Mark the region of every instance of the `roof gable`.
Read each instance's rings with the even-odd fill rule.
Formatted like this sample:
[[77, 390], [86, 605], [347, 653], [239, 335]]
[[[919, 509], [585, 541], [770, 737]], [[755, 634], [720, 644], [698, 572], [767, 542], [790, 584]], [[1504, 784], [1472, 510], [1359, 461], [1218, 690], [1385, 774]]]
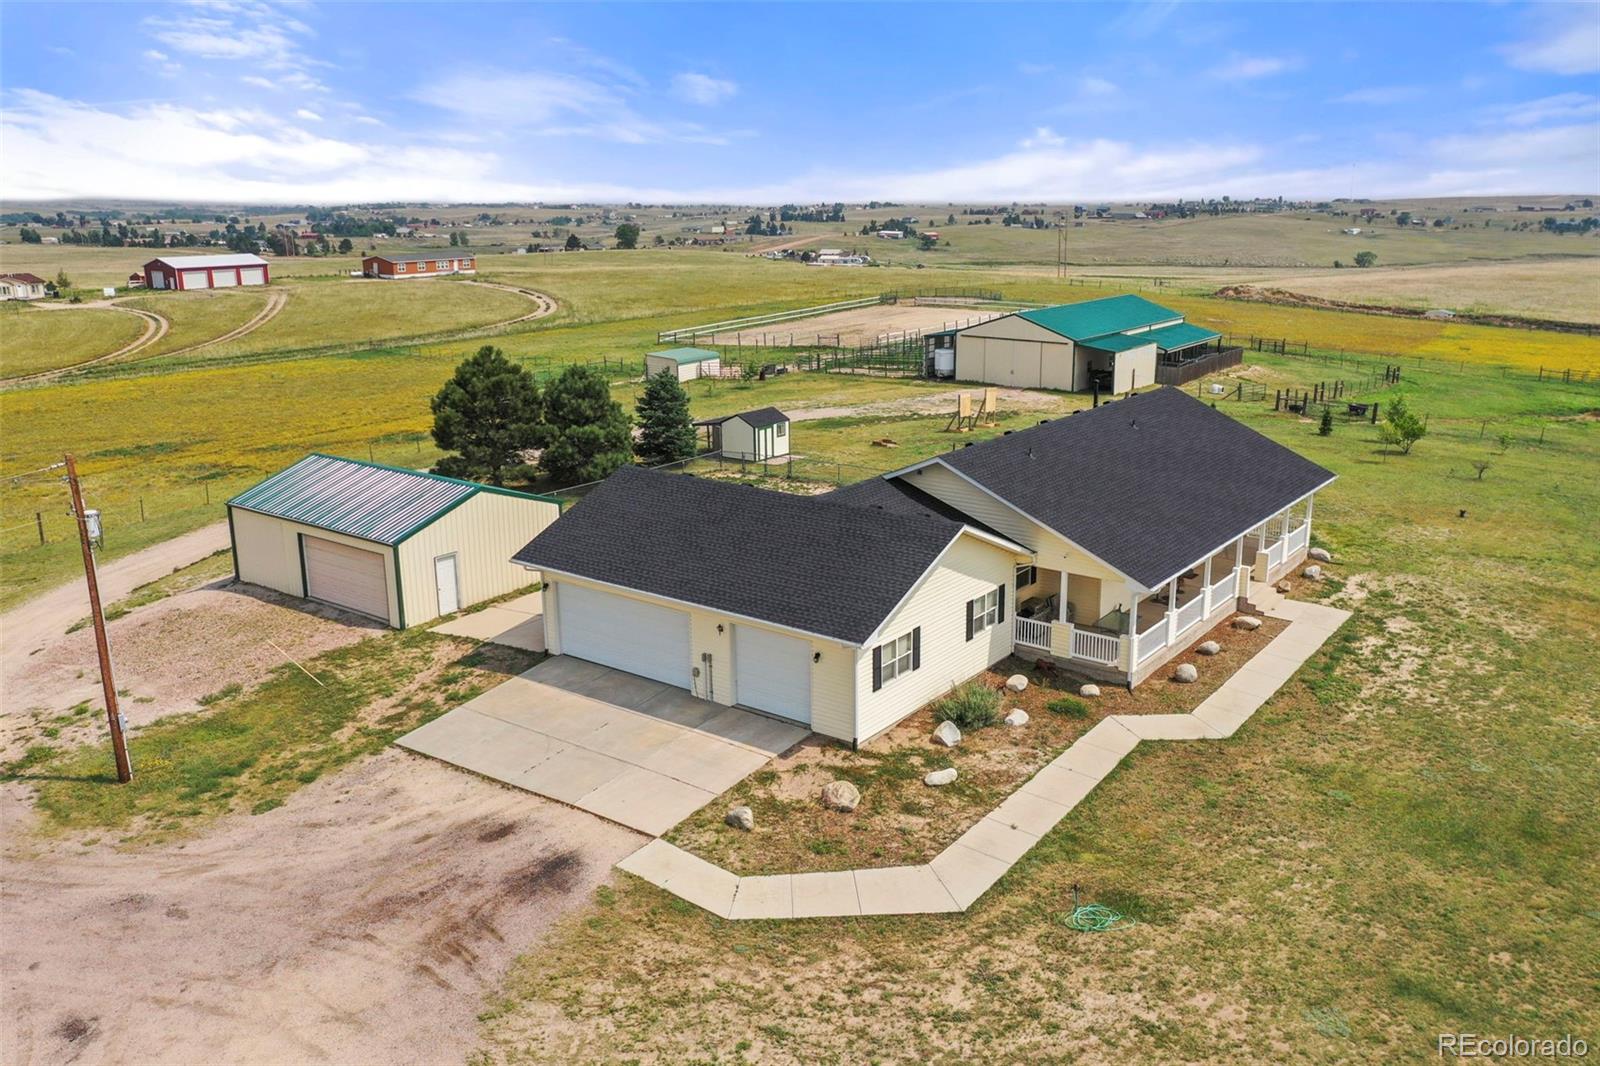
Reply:
[[1018, 312], [1019, 317], [1075, 341], [1080, 341], [1184, 318], [1182, 314], [1131, 293], [1099, 299]]
[[1335, 478], [1331, 472], [1174, 388], [1161, 388], [963, 449], [936, 460], [1146, 587], [1154, 587], [1194, 561]]
[[573, 575], [857, 645], [867, 640], [962, 530], [963, 524], [931, 513], [892, 513], [832, 502], [826, 497], [807, 497], [624, 466], [515, 555], [515, 561], [540, 569]]

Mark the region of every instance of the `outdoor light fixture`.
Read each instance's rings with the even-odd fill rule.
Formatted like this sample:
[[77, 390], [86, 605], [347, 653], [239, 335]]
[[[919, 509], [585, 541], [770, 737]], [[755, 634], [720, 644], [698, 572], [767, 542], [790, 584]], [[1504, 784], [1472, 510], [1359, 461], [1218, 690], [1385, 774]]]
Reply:
[[716, 627], [719, 635], [724, 634], [724, 625], [720, 623]]
[[814, 664], [819, 663], [821, 658], [820, 651], [814, 651], [812, 660]]

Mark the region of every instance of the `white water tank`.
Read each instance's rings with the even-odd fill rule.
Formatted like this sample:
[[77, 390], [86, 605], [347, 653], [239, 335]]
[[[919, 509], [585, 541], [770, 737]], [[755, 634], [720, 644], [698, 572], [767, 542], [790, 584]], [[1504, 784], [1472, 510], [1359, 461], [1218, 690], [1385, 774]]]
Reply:
[[933, 355], [935, 377], [953, 378], [955, 374], [955, 348], [935, 348]]

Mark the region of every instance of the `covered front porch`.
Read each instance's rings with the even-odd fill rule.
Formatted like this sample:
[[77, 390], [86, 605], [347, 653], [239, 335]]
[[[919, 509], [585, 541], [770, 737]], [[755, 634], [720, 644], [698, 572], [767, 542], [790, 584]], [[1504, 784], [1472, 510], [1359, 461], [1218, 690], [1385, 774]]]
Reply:
[[1309, 495], [1226, 543], [1155, 588], [1142, 588], [1131, 581], [1031, 566], [1018, 567], [1014, 627], [1015, 653], [1026, 658], [1046, 656], [1097, 676], [1136, 685], [1167, 660], [1182, 652], [1215, 624], [1237, 610], [1252, 581], [1273, 581], [1304, 557], [1309, 541], [1312, 501]]

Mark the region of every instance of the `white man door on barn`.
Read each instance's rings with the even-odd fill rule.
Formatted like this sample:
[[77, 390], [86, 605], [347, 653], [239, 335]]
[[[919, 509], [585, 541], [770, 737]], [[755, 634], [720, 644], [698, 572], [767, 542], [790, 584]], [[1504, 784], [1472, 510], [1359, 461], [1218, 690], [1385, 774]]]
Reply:
[[435, 558], [436, 584], [439, 616], [455, 613], [459, 608], [458, 569], [456, 556], [454, 553]]

